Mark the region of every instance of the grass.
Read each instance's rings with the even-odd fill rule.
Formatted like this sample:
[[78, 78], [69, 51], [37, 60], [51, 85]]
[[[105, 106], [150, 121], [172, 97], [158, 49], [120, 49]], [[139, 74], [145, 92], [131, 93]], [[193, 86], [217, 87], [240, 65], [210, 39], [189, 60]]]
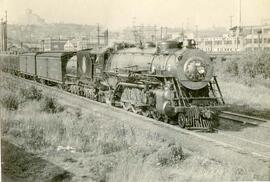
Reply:
[[[10, 110], [6, 107], [1, 107], [0, 111], [1, 121], [2, 137], [6, 138], [23, 147], [29, 152], [51, 155], [53, 161], [57, 161], [57, 155], [66, 155], [57, 165], [61, 163], [67, 167], [69, 163], [73, 171], [77, 175], [74, 181], [81, 179], [79, 175], [83, 169], [86, 176], [85, 181], [93, 181], [130, 182], [145, 181], [153, 182], [160, 181], [173, 181], [212, 180], [216, 181], [225, 180], [241, 180], [264, 179], [262, 174], [256, 177], [256, 172], [252, 169], [240, 167], [238, 164], [233, 165], [220, 162], [213, 159], [204, 157], [190, 151], [184, 152], [180, 143], [171, 139], [165, 138], [155, 131], [134, 128], [118, 121], [105, 119], [102, 117], [96, 117], [95, 113], [83, 114], [81, 110], [63, 106], [59, 103], [55, 97], [42, 93], [40, 98], [31, 96], [37, 94], [22, 94], [18, 91], [13, 96], [24, 95], [23, 102], [19, 102], [17, 110]], [[12, 91], [7, 87], [1, 87], [1, 98]], [[62, 108], [60, 113], [58, 108]], [[71, 153], [71, 149], [76, 153]], [[71, 154], [76, 157], [70, 157]]]
[[239, 105], [247, 105], [255, 109], [262, 110], [266, 109], [270, 109], [270, 89], [265, 87], [261, 85], [250, 87], [246, 85], [239, 83], [235, 81], [229, 81], [231, 82], [220, 80], [219, 78], [219, 84], [223, 94], [225, 102], [228, 104]]
[[[205, 158], [199, 155], [183, 153], [181, 144], [172, 140], [166, 139], [153, 131], [145, 130], [141, 130], [120, 124], [115, 121], [106, 122], [101, 118], [95, 118], [94, 120], [92, 115], [84, 115], [77, 117], [76, 112], [67, 109], [59, 113], [54, 113], [40, 112], [38, 101], [31, 101], [18, 111], [1, 110], [1, 115], [3, 119], [1, 123], [3, 130], [2, 135], [12, 140], [12, 138], [27, 150], [36, 153], [50, 153], [50, 151], [56, 151], [59, 146], [68, 146], [76, 151], [76, 155], [81, 156], [84, 163], [83, 168], [87, 168], [90, 175], [91, 180], [97, 181], [128, 182], [147, 181], [154, 182], [158, 181], [205, 180], [215, 179], [216, 180], [239, 180], [254, 179], [254, 171], [236, 166], [225, 165], [210, 159]], [[75, 161], [70, 165], [75, 165], [79, 163]], [[82, 170], [78, 166], [76, 170]]]

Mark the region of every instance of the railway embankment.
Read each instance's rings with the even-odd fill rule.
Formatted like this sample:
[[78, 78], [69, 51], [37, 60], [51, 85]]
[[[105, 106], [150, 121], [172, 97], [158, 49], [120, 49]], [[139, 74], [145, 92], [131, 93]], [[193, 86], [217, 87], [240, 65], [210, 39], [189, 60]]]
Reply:
[[[198, 133], [190, 134], [176, 130], [172, 130], [173, 126], [160, 127], [156, 121], [115, 109], [105, 105], [89, 101], [44, 88], [42, 92], [34, 89], [29, 89], [30, 85], [14, 79], [6, 79], [1, 81], [1, 118], [2, 138], [30, 153], [30, 152], [72, 174], [72, 181], [171, 181], [204, 179], [205, 180], [269, 180], [269, 161], [251, 155], [224, 143], [217, 143], [205, 138], [195, 137]], [[8, 175], [14, 176], [17, 172], [14, 171]], [[3, 153], [3, 157], [8, 156]]]

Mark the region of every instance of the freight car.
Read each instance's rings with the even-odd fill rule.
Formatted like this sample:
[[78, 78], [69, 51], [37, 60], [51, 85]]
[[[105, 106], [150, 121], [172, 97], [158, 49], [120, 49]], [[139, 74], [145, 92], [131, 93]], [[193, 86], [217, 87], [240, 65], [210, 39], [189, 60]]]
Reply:
[[74, 56], [74, 52], [46, 52], [44, 53], [38, 54], [36, 57], [36, 75], [39, 80], [40, 81], [47, 84], [57, 84], [60, 86], [64, 85], [65, 82], [66, 68], [68, 61]]
[[[21, 55], [21, 66], [25, 62], [23, 56], [31, 57], [33, 66], [36, 70], [35, 78], [45, 84], [56, 85], [60, 86], [70, 92], [102, 102], [108, 103], [116, 107], [121, 107], [126, 110], [133, 112], [162, 121], [174, 124], [178, 124], [182, 127], [191, 128], [210, 129], [215, 122], [216, 111], [224, 104], [223, 98], [217, 82], [216, 78], [213, 74], [213, 66], [212, 61], [208, 55], [202, 51], [196, 48], [194, 40], [189, 40], [184, 42], [168, 41], [161, 42], [157, 47], [153, 43], [149, 43], [135, 47], [131, 47], [124, 44], [113, 48], [95, 50], [89, 49], [76, 52], [66, 52], [50, 53], [52, 52], [33, 54]], [[21, 73], [26, 71], [20, 68]]]
[[36, 77], [36, 57], [38, 53], [24, 53], [19, 56], [19, 70], [22, 77], [27, 78], [35, 79]]

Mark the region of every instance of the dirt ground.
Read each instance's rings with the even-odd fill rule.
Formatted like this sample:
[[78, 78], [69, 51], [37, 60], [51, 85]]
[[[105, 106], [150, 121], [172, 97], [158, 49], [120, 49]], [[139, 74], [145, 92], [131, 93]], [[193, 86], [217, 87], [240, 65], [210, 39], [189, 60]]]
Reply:
[[60, 167], [57, 166], [41, 158], [34, 154], [26, 152], [26, 151], [12, 144], [5, 140], [1, 140], [1, 148], [2, 156], [1, 154], [2, 170], [2, 181], [8, 181], [12, 182], [19, 181], [23, 182], [24, 181], [70, 181], [73, 175], [69, 172]]

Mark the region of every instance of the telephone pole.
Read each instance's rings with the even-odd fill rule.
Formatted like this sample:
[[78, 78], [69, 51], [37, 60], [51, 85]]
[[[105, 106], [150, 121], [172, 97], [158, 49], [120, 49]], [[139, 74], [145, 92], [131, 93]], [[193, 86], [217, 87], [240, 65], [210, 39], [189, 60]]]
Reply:
[[5, 11], [5, 18], [4, 22], [2, 18], [1, 20], [1, 47], [2, 51], [7, 51], [7, 11]]
[[230, 28], [232, 28], [232, 24], [233, 16], [229, 16], [230, 20]]
[[160, 38], [162, 42], [163, 37], [163, 33], [162, 30], [163, 32], [163, 27], [161, 25], [161, 31]]
[[154, 32], [155, 38], [155, 42], [157, 42], [157, 34], [156, 25], [154, 25]]
[[197, 40], [198, 37], [198, 25], [195, 25], [195, 34]]
[[242, 25], [241, 18], [242, 20], [241, 15], [241, 10], [242, 12], [241, 8], [242, 4], [241, 0], [239, 0], [239, 2], [238, 7], [239, 5], [238, 10], [238, 28], [237, 26], [238, 30], [236, 36], [236, 46], [238, 50], [240, 46], [240, 42], [241, 28]]
[[100, 37], [99, 33], [100, 35], [100, 31], [99, 22], [97, 25], [97, 44], [99, 48], [100, 42]]
[[182, 41], [184, 40], [184, 23], [182, 23], [181, 31]]
[[104, 33], [104, 44], [108, 46], [108, 42], [109, 36], [108, 29], [106, 29]]
[[242, 2], [243, 1], [239, 0], [239, 27], [243, 26], [242, 25], [242, 21], [241, 23], [242, 19], [241, 15], [242, 16], [241, 12], [242, 13], [241, 7], [242, 9], [241, 5], [242, 7]]
[[165, 30], [165, 40], [169, 39], [168, 38], [168, 27], [166, 25]]

